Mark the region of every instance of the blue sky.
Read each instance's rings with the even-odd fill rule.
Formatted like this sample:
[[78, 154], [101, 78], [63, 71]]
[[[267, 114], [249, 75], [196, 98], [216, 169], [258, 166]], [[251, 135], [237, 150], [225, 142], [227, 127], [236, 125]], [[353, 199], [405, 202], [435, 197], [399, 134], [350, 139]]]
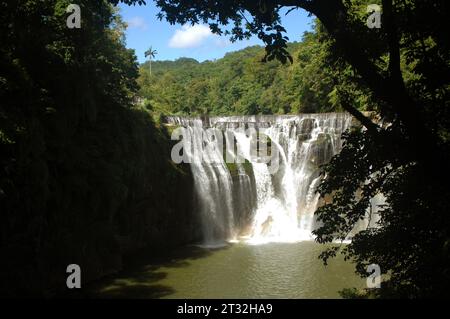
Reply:
[[[156, 16], [159, 11], [152, 1], [148, 0], [146, 6], [134, 6], [120, 5], [120, 12], [124, 20], [129, 24], [126, 32], [127, 42], [127, 47], [134, 49], [140, 63], [145, 62], [144, 53], [150, 46], [157, 50], [156, 60], [172, 60], [182, 57], [189, 57], [194, 58], [200, 61], [216, 59], [223, 57], [227, 52], [234, 51], [244, 48], [251, 45], [263, 44], [258, 38], [254, 37], [248, 40], [230, 43], [227, 37], [223, 36], [221, 37], [211, 34], [207, 26], [201, 25], [192, 26], [172, 25], [164, 21], [159, 21]], [[300, 10], [296, 10], [282, 17], [283, 25], [286, 29], [290, 41], [299, 41], [304, 31], [311, 30], [311, 25], [312, 17], [308, 17], [306, 11]]]

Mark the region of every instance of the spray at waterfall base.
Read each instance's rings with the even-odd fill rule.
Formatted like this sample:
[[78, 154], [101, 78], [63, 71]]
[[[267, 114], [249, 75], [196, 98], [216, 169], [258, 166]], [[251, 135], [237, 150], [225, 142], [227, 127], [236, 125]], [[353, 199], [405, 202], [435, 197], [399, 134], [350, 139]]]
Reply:
[[[172, 149], [171, 156], [175, 163], [189, 163], [193, 174], [196, 202], [202, 225], [203, 242], [208, 245], [214, 245], [225, 240], [244, 240], [249, 243], [284, 242], [294, 242], [314, 239], [312, 231], [321, 225], [314, 215], [315, 210], [327, 199], [321, 199], [316, 190], [322, 179], [320, 166], [328, 162], [342, 147], [341, 134], [352, 125], [352, 117], [345, 113], [330, 113], [326, 114], [309, 114], [286, 116], [253, 116], [213, 117], [206, 119], [187, 117], [168, 117], [168, 123], [177, 127], [172, 133], [172, 140], [178, 141]], [[249, 211], [248, 222], [243, 224], [239, 218], [242, 211]], [[362, 221], [349, 236], [366, 227], [369, 219]], [[377, 218], [372, 218], [370, 222], [375, 223]], [[376, 214], [376, 205], [371, 211]]]

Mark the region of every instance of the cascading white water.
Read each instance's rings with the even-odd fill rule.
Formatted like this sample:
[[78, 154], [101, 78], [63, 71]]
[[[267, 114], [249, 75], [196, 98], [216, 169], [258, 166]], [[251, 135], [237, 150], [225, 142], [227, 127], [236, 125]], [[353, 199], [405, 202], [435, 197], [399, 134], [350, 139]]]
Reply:
[[[222, 155], [219, 151], [220, 147], [205, 150], [203, 156], [214, 162], [198, 161], [190, 163], [194, 178], [199, 210], [202, 217], [204, 240], [209, 243], [222, 239], [230, 239], [239, 233], [243, 234], [243, 229], [236, 229], [234, 217], [239, 215], [244, 206], [252, 209], [252, 222], [244, 237], [251, 243], [258, 243], [272, 241], [295, 241], [312, 239], [312, 231], [316, 226], [314, 215], [319, 199], [316, 189], [321, 180], [319, 167], [330, 160], [332, 156], [339, 152], [342, 146], [341, 134], [352, 125], [352, 117], [345, 113], [328, 113], [324, 114], [311, 114], [276, 116], [263, 115], [259, 116], [241, 116], [198, 118], [180, 117], [168, 117], [169, 123], [185, 127], [193, 132], [197, 129], [212, 127], [225, 131], [225, 141], [227, 146], [235, 139], [238, 153], [231, 155], [234, 160], [239, 153], [251, 166], [253, 175], [251, 179], [241, 163], [237, 163], [237, 178], [232, 178]], [[254, 128], [270, 138], [271, 152], [278, 155], [279, 165], [275, 171], [266, 163], [256, 160], [249, 150], [255, 137], [245, 133], [244, 128]], [[256, 193], [256, 204], [253, 208], [247, 205]], [[201, 134], [197, 134], [194, 143], [202, 143]]]
[[[201, 120], [197, 119], [192, 121], [184, 127], [188, 130], [191, 139], [192, 147], [183, 148], [187, 153], [186, 155], [189, 159], [190, 165], [194, 178], [194, 184], [197, 207], [201, 216], [204, 243], [213, 244], [222, 239], [234, 237], [234, 228], [233, 207], [232, 192], [233, 192], [231, 176], [223, 160], [222, 155], [217, 147], [209, 147], [206, 152], [199, 152], [203, 146], [203, 124]], [[211, 139], [207, 139], [211, 143], [215, 142]]]
[[269, 175], [266, 164], [253, 164], [257, 186], [258, 202], [254, 219], [250, 241], [256, 243], [271, 241], [295, 241], [312, 239], [312, 231], [315, 227], [314, 218], [314, 212], [317, 207], [319, 196], [315, 191], [320, 181], [319, 165], [327, 162], [341, 149], [341, 135], [351, 124], [352, 118], [345, 114], [332, 113], [334, 114], [313, 114], [294, 117], [277, 117], [264, 133], [271, 138], [272, 144], [280, 153], [280, 168], [273, 175]]

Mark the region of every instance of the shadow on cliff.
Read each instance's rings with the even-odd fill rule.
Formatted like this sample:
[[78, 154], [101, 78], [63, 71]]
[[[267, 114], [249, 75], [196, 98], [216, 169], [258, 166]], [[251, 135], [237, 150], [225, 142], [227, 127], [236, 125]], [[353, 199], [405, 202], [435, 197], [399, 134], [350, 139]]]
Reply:
[[213, 249], [207, 249], [194, 246], [185, 246], [169, 253], [142, 251], [127, 258], [128, 262], [124, 265], [124, 270], [120, 273], [108, 276], [87, 286], [84, 297], [106, 299], [112, 298], [129, 299], [145, 299], [160, 298], [171, 295], [175, 293], [175, 289], [159, 282], [167, 277], [167, 273], [161, 270], [162, 267], [173, 268], [184, 267], [188, 266], [190, 260], [207, 257], [219, 249], [225, 249], [229, 246]]

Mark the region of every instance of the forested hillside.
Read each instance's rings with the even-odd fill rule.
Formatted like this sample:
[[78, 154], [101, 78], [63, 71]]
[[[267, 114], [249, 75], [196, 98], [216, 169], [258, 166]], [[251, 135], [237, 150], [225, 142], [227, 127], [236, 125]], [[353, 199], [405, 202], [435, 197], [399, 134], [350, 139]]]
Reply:
[[[199, 62], [190, 58], [181, 58], [175, 61], [153, 61], [150, 72], [149, 61], [140, 66], [140, 95], [146, 99], [146, 106], [157, 114], [205, 114], [224, 115], [308, 113], [315, 112], [327, 112], [340, 110], [336, 95], [335, 79], [337, 75], [335, 69], [330, 65], [329, 58], [328, 41], [320, 38], [321, 31], [317, 26], [314, 31], [305, 33], [302, 42], [288, 43], [288, 50], [294, 62], [283, 64], [276, 60], [262, 62], [266, 52], [263, 47], [257, 46], [248, 47], [242, 50], [226, 54], [223, 58], [213, 61]], [[359, 109], [367, 108], [365, 101], [361, 101]]]

